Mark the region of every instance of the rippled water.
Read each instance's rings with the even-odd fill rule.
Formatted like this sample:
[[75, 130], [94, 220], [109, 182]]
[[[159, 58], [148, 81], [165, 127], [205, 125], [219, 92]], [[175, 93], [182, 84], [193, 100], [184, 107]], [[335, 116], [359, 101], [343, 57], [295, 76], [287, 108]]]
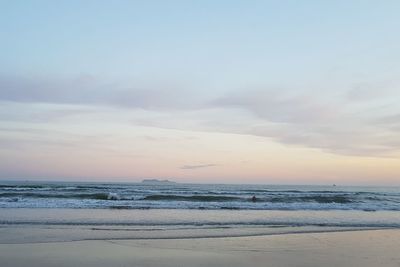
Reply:
[[400, 211], [400, 187], [354, 187], [332, 186], [289, 186], [267, 185], [223, 185], [201, 184], [156, 184], [134, 183], [129, 184], [103, 183], [64, 183], [0, 182], [0, 208], [78, 208], [135, 209], [210, 209], [297, 210], [352, 210], [375, 211]]

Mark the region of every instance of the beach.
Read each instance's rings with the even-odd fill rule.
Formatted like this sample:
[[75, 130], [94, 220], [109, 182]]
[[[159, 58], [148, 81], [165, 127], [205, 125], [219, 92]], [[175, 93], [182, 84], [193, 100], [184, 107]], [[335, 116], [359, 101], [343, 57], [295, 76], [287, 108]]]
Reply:
[[132, 266], [136, 267], [149, 266], [156, 267], [183, 266], [188, 267], [211, 266], [220, 266], [241, 267], [245, 266], [300, 267], [342, 266], [391, 267], [400, 267], [400, 230], [365, 230], [340, 232], [288, 234], [245, 237], [211, 238], [157, 239], [125, 240], [97, 240], [12, 244], [0, 244], [0, 266], [15, 267], [29, 266], [33, 267], [62, 266]]
[[400, 15], [400, 1], [153, 1], [118, 0], [114, 1], [50, 0], [0, 1], [0, 267], [400, 267]]
[[[195, 267], [204, 266], [255, 267], [262, 266], [281, 267], [388, 266], [400, 267], [400, 219], [399, 204], [400, 194], [398, 188], [357, 187], [285, 186], [213, 185], [174, 184], [164, 185], [73, 183], [6, 183], [0, 189], [0, 267], [101, 266], [166, 267], [172, 266]], [[248, 201], [253, 195], [257, 195], [257, 202]]]

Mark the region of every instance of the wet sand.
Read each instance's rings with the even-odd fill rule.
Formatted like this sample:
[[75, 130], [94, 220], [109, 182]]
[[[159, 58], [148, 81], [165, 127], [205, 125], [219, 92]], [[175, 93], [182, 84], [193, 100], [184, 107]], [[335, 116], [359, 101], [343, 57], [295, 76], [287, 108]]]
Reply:
[[169, 239], [113, 240], [104, 240], [16, 244], [0, 244], [0, 266], [15, 267], [86, 266], [104, 266], [161, 267], [178, 266], [191, 267], [210, 266], [243, 267], [248, 266], [295, 267], [336, 267], [340, 266], [391, 267], [400, 267], [400, 230], [366, 230], [360, 231], [290, 234], [244, 237], [213, 238]]

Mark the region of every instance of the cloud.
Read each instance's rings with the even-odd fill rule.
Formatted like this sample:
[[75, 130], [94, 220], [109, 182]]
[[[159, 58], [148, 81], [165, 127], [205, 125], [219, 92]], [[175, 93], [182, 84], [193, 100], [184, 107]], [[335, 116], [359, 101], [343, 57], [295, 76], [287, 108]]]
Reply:
[[[387, 102], [383, 109], [377, 109], [375, 102], [359, 104], [347, 99], [346, 95], [327, 91], [309, 92], [302, 90], [276, 90], [272, 89], [258, 90], [249, 89], [236, 92], [230, 92], [211, 101], [202, 109], [196, 110], [188, 110], [183, 113], [165, 114], [161, 116], [150, 116], [143, 120], [135, 120], [136, 123], [152, 127], [195, 131], [216, 132], [251, 135], [264, 137], [285, 145], [306, 147], [340, 155], [376, 157], [396, 157], [400, 151], [400, 124], [397, 115], [389, 115], [400, 108], [393, 102]], [[398, 99], [394, 93], [391, 98], [387, 97], [386, 99]]]
[[[239, 132], [267, 137], [284, 144], [297, 145], [319, 149], [329, 152], [339, 154], [365, 156], [380, 156], [389, 154], [400, 150], [400, 134], [392, 128], [383, 127], [382, 122], [391, 123], [398, 122], [398, 116], [386, 117], [373, 111], [370, 105], [358, 106], [351, 101], [347, 101], [333, 94], [321, 91], [312, 93], [304, 91], [269, 90], [245, 91], [238, 93], [232, 93], [215, 100], [212, 104], [224, 108], [239, 109], [253, 115], [257, 120], [250, 120], [237, 127]], [[374, 122], [370, 121], [371, 116], [381, 118]]]
[[351, 89], [347, 91], [346, 95], [348, 99], [355, 102], [372, 101], [376, 101], [387, 97], [391, 97], [398, 89], [398, 81], [394, 79], [392, 79], [385, 81], [356, 83]]
[[[41, 80], [0, 77], [0, 100], [16, 104], [19, 108], [0, 107], [0, 120], [11, 121], [19, 116], [26, 120], [39, 121], [54, 120], [61, 116], [76, 116], [85, 111], [93, 112], [100, 106], [110, 106], [116, 109], [115, 114], [122, 114], [130, 118], [128, 123], [150, 127], [196, 131], [218, 132], [262, 136], [283, 144], [302, 146], [342, 155], [373, 156], [387, 156], [400, 151], [400, 127], [399, 118], [400, 110], [398, 103], [400, 96], [397, 90], [392, 90], [396, 85], [392, 82], [385, 86], [384, 95], [375, 101], [382, 87], [377, 83], [359, 85], [337, 91], [320, 89], [316, 90], [263, 88], [257, 90], [249, 88], [238, 91], [228, 91], [223, 95], [202, 94], [200, 90], [181, 89], [173, 86], [142, 86], [105, 82], [90, 76], [83, 76], [67, 80]], [[33, 116], [31, 109], [20, 108], [26, 104], [47, 103], [60, 107], [51, 109], [48, 114], [40, 112]], [[182, 169], [195, 169], [215, 166], [211, 164], [182, 166]], [[22, 109], [29, 113], [21, 113]], [[64, 110], [63, 105], [69, 107]]]
[[217, 164], [202, 164], [198, 165], [185, 165], [180, 167], [180, 169], [188, 170], [192, 170], [197, 169], [206, 168], [218, 166]]
[[337, 115], [338, 111], [333, 107], [321, 102], [310, 95], [288, 95], [277, 90], [265, 89], [267, 90], [248, 90], [237, 93], [232, 93], [214, 100], [212, 104], [219, 107], [234, 108], [238, 108], [246, 110], [262, 118], [272, 122], [295, 123], [308, 123], [318, 121], [324, 121], [334, 119]]
[[102, 81], [91, 76], [81, 76], [70, 79], [29, 79], [21, 77], [10, 77], [0, 76], [0, 101], [6, 101], [22, 103], [40, 103], [61, 104], [84, 105], [103, 105], [120, 107], [125, 108], [137, 108], [149, 110], [160, 110], [171, 109], [175, 110], [191, 108], [197, 108], [201, 103], [200, 98], [191, 92], [182, 89], [177, 86], [173, 86], [165, 84], [161, 85], [144, 85], [140, 86], [127, 83], [122, 84]]

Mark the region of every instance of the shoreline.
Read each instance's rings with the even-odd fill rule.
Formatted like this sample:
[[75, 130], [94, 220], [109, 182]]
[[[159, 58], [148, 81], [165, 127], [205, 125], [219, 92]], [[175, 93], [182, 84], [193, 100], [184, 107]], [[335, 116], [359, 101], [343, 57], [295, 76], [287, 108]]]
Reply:
[[297, 233], [262, 236], [232, 237], [218, 238], [163, 239], [119, 240], [99, 240], [20, 244], [0, 244], [0, 265], [9, 267], [32, 266], [30, 267], [71, 266], [141, 266], [164, 267], [176, 266], [197, 267], [203, 266], [258, 267], [264, 266], [283, 267], [299, 266], [316, 267], [324, 266], [329, 267], [337, 266], [396, 267], [400, 266], [400, 256], [398, 252], [400, 247], [400, 229], [377, 229], [373, 230], [332, 232], [316, 233]]
[[5, 209], [0, 214], [0, 243], [26, 243], [91, 240], [114, 240], [123, 239], [128, 240], [167, 239], [214, 238], [243, 237], [305, 233], [317, 233], [361, 230], [390, 229], [400, 229], [400, 214], [396, 212], [377, 212], [373, 213], [363, 212], [337, 211], [226, 211], [182, 210], [114, 210], [83, 209]]
[[[331, 233], [354, 232], [370, 231], [393, 230], [400, 230], [400, 228], [395, 228], [357, 227], [327, 227], [323, 226], [279, 227], [269, 227], [245, 228], [239, 229], [231, 228], [229, 232], [215, 233], [221, 229], [208, 229], [162, 230], [162, 232], [155, 230], [150, 230], [152, 235], [146, 235], [146, 231], [142, 229], [124, 230], [95, 229], [91, 228], [84, 229], [78, 228], [38, 228], [24, 226], [26, 227], [0, 227], [0, 245], [11, 244], [40, 244], [87, 241], [126, 241], [149, 240], [174, 240], [207, 239], [243, 238], [277, 236], [299, 234], [318, 234]], [[196, 230], [199, 232], [188, 234], [187, 230], [191, 231]], [[96, 235], [96, 231], [100, 231], [100, 235]], [[13, 240], [14, 236], [20, 237]], [[129, 232], [134, 232], [134, 234], [129, 234]], [[70, 238], [66, 238], [67, 234]], [[41, 237], [46, 235], [46, 238]]]

